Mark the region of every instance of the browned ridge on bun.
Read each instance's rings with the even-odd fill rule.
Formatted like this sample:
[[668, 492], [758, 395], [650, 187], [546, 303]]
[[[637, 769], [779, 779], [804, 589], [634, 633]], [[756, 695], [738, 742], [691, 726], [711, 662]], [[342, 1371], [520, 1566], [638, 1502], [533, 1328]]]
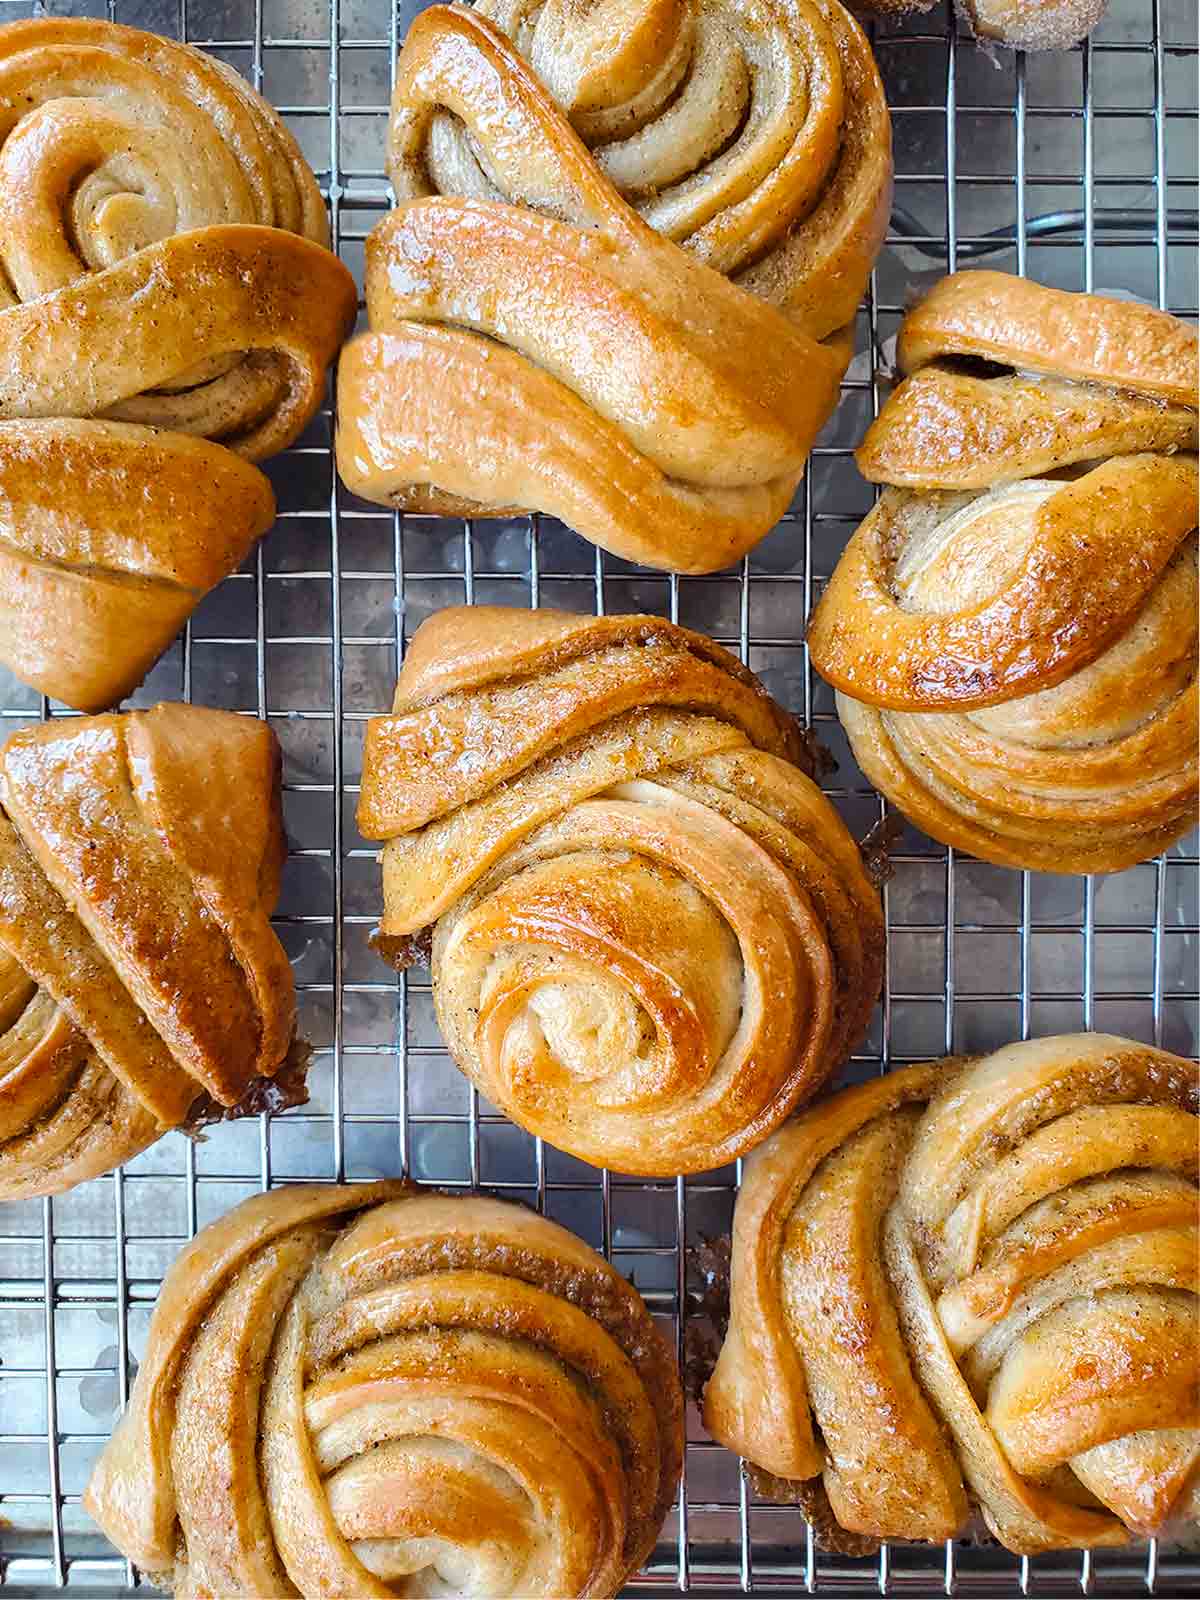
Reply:
[[909, 1067], [832, 1095], [780, 1129], [748, 1160], [734, 1215], [730, 1328], [704, 1399], [705, 1422], [716, 1438], [774, 1477], [773, 1496], [825, 1501], [827, 1540], [948, 1540], [963, 1530], [973, 1505], [1002, 1544], [1017, 1554], [1124, 1544], [1132, 1537], [1194, 1533], [1200, 1514], [1200, 1319], [1198, 1309], [1197, 1081], [1195, 1063], [1133, 1041], [1100, 1033], [1022, 1041], [985, 1056]]
[[112, 23], [79, 18], [43, 18], [0, 26], [0, 661], [33, 688], [83, 711], [104, 710], [136, 687], [208, 590], [239, 565], [274, 519], [274, 497], [265, 476], [251, 465], [298, 439], [323, 400], [327, 368], [354, 320], [356, 295], [352, 277], [330, 252], [326, 211], [314, 178], [280, 119], [231, 68], [191, 47]]
[[360, 1185], [295, 1185], [252, 1197], [202, 1231], [182, 1252], [162, 1284], [130, 1404], [93, 1472], [83, 1503], [119, 1550], [182, 1597], [389, 1596], [405, 1593], [510, 1597], [612, 1597], [648, 1558], [675, 1493], [683, 1452], [683, 1402], [675, 1360], [638, 1293], [590, 1247], [555, 1223], [521, 1207], [473, 1194], [446, 1196], [401, 1182]]
[[930, 836], [1002, 865], [1062, 872], [1115, 871], [1158, 854], [1195, 824], [1197, 788], [1197, 337], [1194, 329], [1163, 312], [1113, 298], [1051, 290], [998, 272], [972, 271], [946, 278], [905, 317], [897, 346], [902, 380], [856, 453], [863, 475], [889, 487], [852, 538], [809, 624], [812, 664], [835, 687], [842, 723], [867, 778]]
[[[338, 471], [351, 491], [374, 503], [445, 516], [550, 513], [611, 553], [661, 569], [702, 574], [729, 566], [770, 530], [788, 508], [815, 437], [833, 411], [852, 346], [852, 318], [886, 229], [890, 191], [890, 126], [879, 77], [863, 34], [836, 1], [722, 5], [720, 73], [733, 74], [721, 109], [710, 103], [713, 31], [687, 8], [624, 0], [584, 16], [548, 5], [529, 41], [514, 10], [433, 6], [414, 19], [398, 62], [388, 166], [399, 204], [367, 240], [366, 293], [371, 332], [350, 343], [339, 369]], [[754, 113], [741, 136], [715, 157], [731, 130], [710, 126], [712, 115], [742, 117], [748, 47], [759, 64]], [[631, 103], [570, 121], [576, 68], [589, 82]], [[678, 140], [680, 118], [694, 125], [676, 183], [649, 146]], [[584, 141], [623, 126], [635, 131], [618, 172], [613, 142], [590, 151]], [[563, 27], [550, 53], [538, 47], [556, 15]], [[658, 199], [637, 206], [640, 186], [654, 182]]]
[[284, 854], [278, 741], [264, 723], [229, 712], [166, 703], [146, 712], [58, 720], [14, 734], [0, 750], [0, 1201], [57, 1193], [114, 1168], [190, 1117], [199, 1098], [229, 1108], [280, 1069], [292, 1043], [295, 1009], [291, 967], [267, 920], [276, 903]]
[[738, 659], [700, 635], [652, 616], [589, 617], [483, 606], [443, 610], [420, 626], [406, 656], [391, 714], [370, 720], [366, 738], [358, 827], [366, 837], [383, 841], [382, 952], [411, 960], [415, 935], [431, 927], [434, 1005], [452, 1055], [478, 1088], [520, 1125], [583, 1160], [629, 1172], [675, 1175], [720, 1166], [760, 1141], [858, 1045], [879, 992], [883, 951], [883, 914], [855, 842], [799, 761], [804, 758], [801, 732]]

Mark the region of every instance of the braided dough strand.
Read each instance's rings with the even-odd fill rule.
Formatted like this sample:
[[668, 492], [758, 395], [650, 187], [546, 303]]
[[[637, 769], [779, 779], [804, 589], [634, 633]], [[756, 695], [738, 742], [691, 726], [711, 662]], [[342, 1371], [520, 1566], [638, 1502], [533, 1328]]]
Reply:
[[1196, 409], [1197, 398], [1196, 329], [1163, 311], [1104, 295], [1081, 295], [1051, 288], [1007, 274], [982, 270], [956, 273], [940, 281], [904, 319], [897, 345], [899, 370], [909, 375], [947, 356], [974, 356], [1026, 371], [1103, 384]]

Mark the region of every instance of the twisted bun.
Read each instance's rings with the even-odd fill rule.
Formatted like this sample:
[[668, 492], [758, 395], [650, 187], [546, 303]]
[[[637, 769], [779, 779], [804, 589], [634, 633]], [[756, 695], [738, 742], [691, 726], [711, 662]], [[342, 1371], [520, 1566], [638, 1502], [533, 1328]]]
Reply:
[[326, 369], [355, 314], [354, 281], [327, 249], [328, 229], [316, 181], [275, 113], [228, 68], [189, 47], [118, 25], [84, 19], [41, 19], [0, 27], [0, 530], [0, 658], [33, 687], [87, 711], [110, 705], [135, 686], [206, 590], [239, 564], [275, 514], [269, 484], [247, 464], [281, 450], [298, 436], [321, 403]]
[[[477, 12], [435, 5], [415, 18], [399, 60], [391, 126], [390, 170], [401, 203], [368, 240], [366, 290], [372, 332], [349, 345], [339, 375], [338, 469], [352, 491], [376, 503], [449, 515], [535, 510], [554, 514], [614, 554], [668, 570], [705, 573], [729, 565], [770, 529], [788, 507], [813, 440], [833, 409], [851, 346], [838, 321], [800, 314], [805, 272], [794, 272], [797, 310], [785, 316], [643, 222], [602, 173], [506, 36]], [[440, 129], [462, 128], [495, 182], [439, 195], [429, 164]], [[832, 267], [827, 278], [812, 268], [813, 303], [840, 304]], [[851, 316], [869, 263], [848, 290]], [[750, 271], [782, 273], [771, 255]]]
[[519, 1124], [593, 1164], [670, 1175], [720, 1165], [757, 1143], [856, 1046], [879, 991], [883, 937], [879, 904], [852, 839], [818, 789], [795, 764], [803, 756], [798, 731], [741, 663], [699, 635], [652, 617], [584, 618], [474, 607], [444, 611], [417, 630], [398, 684], [393, 712], [368, 724], [358, 823], [366, 837], [385, 840], [383, 947], [409, 959], [413, 934], [433, 923], [434, 1004], [452, 1054], [478, 1087]]
[[1195, 1068], [1176, 1056], [1109, 1035], [1074, 1035], [1013, 1044], [983, 1059], [909, 1068], [833, 1096], [780, 1130], [749, 1161], [735, 1212], [730, 1328], [705, 1400], [705, 1420], [716, 1437], [782, 1479], [822, 1476], [832, 1511], [843, 1529], [884, 1539], [945, 1539], [961, 1530], [972, 1498], [995, 1535], [1014, 1553], [1118, 1544], [1197, 1517], [1200, 1456]]
[[649, 1555], [672, 1498], [682, 1458], [682, 1401], [675, 1363], [636, 1291], [586, 1245], [557, 1225], [509, 1203], [421, 1192], [401, 1182], [361, 1186], [295, 1186], [252, 1198], [209, 1227], [185, 1249], [163, 1283], [131, 1402], [94, 1472], [83, 1503], [124, 1555], [172, 1583], [176, 1596], [440, 1593], [480, 1595], [612, 1596]]
[[115, 1167], [185, 1120], [202, 1093], [223, 1107], [237, 1104], [256, 1080], [275, 1074], [288, 1052], [295, 1015], [291, 967], [269, 924], [284, 856], [277, 742], [266, 725], [234, 714], [182, 705], [160, 705], [151, 711], [50, 723], [15, 734], [0, 755], [0, 1200], [56, 1193]]
[[856, 457], [866, 477], [892, 485], [852, 539], [810, 623], [813, 665], [838, 689], [838, 707], [857, 758], [868, 778], [931, 836], [1001, 864], [1055, 871], [1113, 871], [1156, 854], [1192, 826], [1197, 785], [1196, 588], [1196, 333], [1172, 317], [1134, 304], [1046, 289], [995, 273], [970, 272], [947, 279], [904, 321], [897, 354], [906, 376], [867, 435]]
[[[891, 130], [883, 89], [868, 42], [838, 0], [610, 0], [582, 11], [565, 0], [481, 0], [475, 9], [513, 40], [590, 150], [601, 171], [654, 229], [756, 294], [785, 309], [813, 338], [824, 338], [852, 321], [886, 231], [891, 193]], [[492, 200], [512, 198], [503, 179], [481, 165], [463, 123], [443, 111], [424, 121], [399, 98], [393, 117], [389, 168], [399, 200], [436, 192]]]

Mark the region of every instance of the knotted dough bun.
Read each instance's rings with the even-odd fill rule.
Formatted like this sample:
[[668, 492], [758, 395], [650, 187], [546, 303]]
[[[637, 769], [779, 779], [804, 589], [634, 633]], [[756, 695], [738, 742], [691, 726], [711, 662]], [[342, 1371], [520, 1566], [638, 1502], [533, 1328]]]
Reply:
[[291, 968], [268, 919], [275, 906], [284, 856], [277, 741], [265, 723], [228, 712], [169, 703], [144, 712], [54, 721], [15, 733], [0, 753], [0, 1200], [57, 1193], [116, 1167], [192, 1116], [201, 1097], [217, 1107], [233, 1107], [278, 1072], [289, 1052], [296, 1012]]
[[799, 763], [805, 758], [799, 730], [737, 659], [698, 634], [649, 616], [598, 618], [484, 607], [450, 609], [425, 622], [410, 645], [391, 713], [368, 724], [358, 822], [364, 836], [384, 842], [381, 945], [402, 964], [414, 956], [414, 937], [430, 926], [436, 1013], [452, 1054], [477, 1087], [519, 1124], [593, 1164], [671, 1176], [721, 1165], [756, 1144], [858, 1044], [879, 992], [883, 947], [881, 907], [852, 837]]
[[124, 1554], [185, 1597], [232, 1595], [267, 1600], [283, 1595], [612, 1597], [650, 1554], [675, 1491], [683, 1451], [682, 1398], [674, 1358], [636, 1291], [590, 1248], [560, 1226], [521, 1207], [476, 1195], [448, 1196], [385, 1182], [360, 1186], [292, 1185], [245, 1201], [188, 1244], [163, 1282], [130, 1404], [92, 1474], [83, 1504]]
[[819, 1475], [840, 1528], [882, 1539], [947, 1540], [962, 1529], [973, 1501], [1000, 1542], [1017, 1554], [1119, 1544], [1199, 1520], [1200, 1466], [1196, 1072], [1192, 1062], [1113, 1035], [1083, 1034], [1025, 1041], [984, 1057], [905, 1068], [828, 1098], [779, 1130], [748, 1160], [734, 1215], [730, 1328], [705, 1397], [705, 1421], [715, 1437], [779, 1479], [801, 1482]]
[[838, 690], [837, 705], [856, 757], [869, 780], [930, 836], [1000, 864], [1060, 872], [1115, 871], [1157, 854], [1195, 824], [1197, 788], [1197, 351], [1195, 331], [1169, 315], [1130, 302], [1047, 289], [1003, 274], [975, 271], [948, 277], [904, 319], [897, 349], [902, 381], [856, 453], [861, 471], [889, 488], [852, 538], [809, 624], [813, 665]]
[[[399, 203], [367, 242], [366, 295], [371, 331], [349, 345], [339, 369], [338, 466], [347, 487], [369, 501], [414, 512], [459, 516], [546, 512], [618, 556], [661, 569], [691, 573], [717, 571], [739, 558], [779, 520], [791, 502], [813, 440], [833, 410], [853, 342], [848, 327], [883, 234], [890, 163], [886, 111], [864, 40], [842, 15], [848, 74], [870, 70], [882, 132], [873, 132], [871, 177], [858, 170], [846, 225], [824, 214], [801, 126], [777, 174], [754, 196], [754, 162], [731, 189], [730, 237], [741, 228], [740, 193], [766, 248], [708, 249], [700, 231], [676, 245], [671, 227], [658, 232], [622, 197], [508, 37], [478, 10], [434, 5], [415, 18], [400, 56], [391, 116], [389, 169]], [[840, 49], [815, 7], [809, 22], [825, 41], [810, 82], [797, 62], [790, 71], [791, 120], [815, 118], [832, 161], [842, 114]], [[447, 129], [463, 160], [440, 159]], [[737, 284], [723, 274], [749, 254]]]
[[314, 178], [278, 116], [229, 68], [193, 48], [116, 24], [80, 18], [42, 18], [0, 26], [0, 660], [31, 686], [82, 710], [103, 710], [134, 688], [207, 591], [238, 566], [275, 517], [271, 486], [249, 463], [277, 453], [298, 438], [323, 400], [326, 370], [355, 316], [353, 278], [330, 252], [325, 208]]

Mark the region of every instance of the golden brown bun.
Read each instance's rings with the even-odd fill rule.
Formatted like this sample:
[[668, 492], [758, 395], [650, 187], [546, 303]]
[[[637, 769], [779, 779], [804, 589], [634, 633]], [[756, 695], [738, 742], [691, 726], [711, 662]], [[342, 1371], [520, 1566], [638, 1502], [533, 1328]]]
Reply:
[[1103, 384], [1197, 409], [1197, 336], [1195, 327], [1154, 308], [1109, 296], [1080, 294], [1051, 288], [1001, 272], [978, 270], [953, 274], [941, 280], [905, 317], [897, 344], [897, 360], [906, 375], [948, 356], [974, 356], [1026, 371]]
[[183, 1251], [163, 1283], [131, 1402], [92, 1475], [83, 1503], [124, 1555], [168, 1580], [176, 1596], [393, 1595], [404, 1590], [488, 1596], [613, 1596], [650, 1553], [673, 1496], [683, 1454], [682, 1399], [675, 1361], [636, 1291], [581, 1240], [531, 1211], [477, 1195], [446, 1197], [399, 1182], [357, 1186], [290, 1186], [248, 1200], [205, 1230]]
[[274, 520], [274, 497], [264, 475], [232, 453], [203, 439], [116, 422], [30, 420], [0, 422], [0, 660], [25, 683], [80, 710], [100, 709], [132, 691], [177, 633], [204, 594], [236, 567]]
[[897, 347], [903, 379], [856, 454], [864, 476], [890, 486], [852, 538], [809, 624], [813, 665], [838, 691], [839, 711], [859, 763], [870, 780], [931, 836], [1000, 864], [1054, 871], [1113, 871], [1157, 854], [1193, 824], [1197, 789], [1196, 574], [1197, 481], [1196, 334], [1179, 320], [1140, 305], [1050, 290], [990, 271], [946, 278], [905, 320]]
[[277, 740], [265, 724], [230, 713], [182, 705], [160, 705], [149, 711], [49, 723], [15, 733], [0, 754], [0, 1199], [55, 1193], [116, 1166], [186, 1119], [202, 1093], [222, 1107], [236, 1104], [257, 1079], [274, 1075], [287, 1054], [295, 1021], [291, 966], [269, 925], [284, 857]]
[[1098, 1033], [1025, 1041], [966, 1064], [960, 1059], [904, 1069], [832, 1096], [779, 1130], [748, 1162], [734, 1217], [731, 1324], [705, 1399], [705, 1420], [714, 1437], [781, 1479], [806, 1480], [822, 1474], [831, 1507], [844, 1529], [880, 1538], [941, 1541], [962, 1529], [972, 1499], [1001, 1543], [1017, 1554], [1118, 1544], [1196, 1517], [1200, 1452], [1196, 1081], [1193, 1063], [1131, 1041]]
[[1018, 50], [1065, 50], [1082, 41], [1101, 21], [1107, 7], [1107, 0], [959, 0], [962, 16], [978, 37]]
[[[1107, 6], [1107, 0], [955, 0], [957, 12], [975, 36], [989, 42], [1024, 51], [1065, 50], [1082, 41], [1101, 21]], [[935, 0], [853, 0], [852, 9], [866, 16], [896, 17], [931, 10]]]
[[[881, 81], [867, 41], [837, 0], [712, 0], [702, 8], [685, 0], [610, 0], [585, 8], [560, 0], [533, 9], [525, 0], [480, 0], [475, 9], [511, 38], [568, 118], [604, 175], [656, 231], [684, 245], [698, 258], [784, 309], [812, 336], [821, 339], [852, 321], [886, 232], [891, 196], [891, 129]], [[513, 198], [502, 178], [484, 169], [462, 125], [441, 111], [429, 120], [398, 94], [393, 114], [389, 169], [399, 200], [440, 193], [480, 199]]]
[[880, 984], [883, 934], [879, 903], [852, 839], [814, 783], [793, 763], [803, 757], [799, 731], [737, 659], [701, 636], [653, 617], [581, 617], [492, 607], [441, 611], [417, 631], [397, 686], [393, 712], [368, 723], [358, 822], [365, 837], [384, 840], [382, 946], [408, 953], [414, 935], [431, 924], [435, 1006], [452, 1054], [477, 1087], [518, 1123], [584, 1160], [630, 1172], [672, 1174], [715, 1167], [750, 1148], [817, 1086], [860, 1040]]
[[230, 69], [187, 46], [118, 25], [84, 19], [43, 19], [0, 26], [0, 144], [0, 659], [28, 684], [81, 710], [102, 710], [135, 687], [206, 591], [239, 564], [275, 516], [270, 486], [248, 463], [275, 453], [297, 439], [323, 399], [326, 369], [355, 316], [354, 280], [329, 252], [325, 209], [312, 174], [276, 114]]
[[[825, 37], [825, 134], [836, 143], [844, 48], [847, 76], [870, 71], [884, 133], [871, 135], [874, 166], [840, 173], [831, 190], [870, 188], [871, 222], [828, 217], [808, 190], [816, 233], [799, 223], [786, 240], [746, 268], [741, 289], [715, 268], [730, 265], [696, 233], [684, 250], [643, 221], [606, 177], [504, 33], [478, 13], [436, 5], [414, 20], [398, 64], [388, 163], [401, 205], [372, 232], [367, 247], [366, 293], [372, 332], [348, 346], [339, 373], [338, 470], [352, 491], [375, 503], [449, 515], [535, 510], [559, 517], [594, 542], [630, 560], [684, 573], [719, 570], [738, 558], [772, 527], [789, 505], [814, 437], [831, 413], [852, 346], [847, 322], [883, 236], [889, 166], [886, 113], [866, 45], [848, 18], [827, 25], [816, 10], [809, 20]], [[764, 229], [769, 216], [794, 218], [775, 192], [807, 184], [805, 163], [794, 153], [761, 198], [745, 201]], [[490, 174], [483, 187], [436, 157], [447, 133], [484, 183], [475, 150]]]

